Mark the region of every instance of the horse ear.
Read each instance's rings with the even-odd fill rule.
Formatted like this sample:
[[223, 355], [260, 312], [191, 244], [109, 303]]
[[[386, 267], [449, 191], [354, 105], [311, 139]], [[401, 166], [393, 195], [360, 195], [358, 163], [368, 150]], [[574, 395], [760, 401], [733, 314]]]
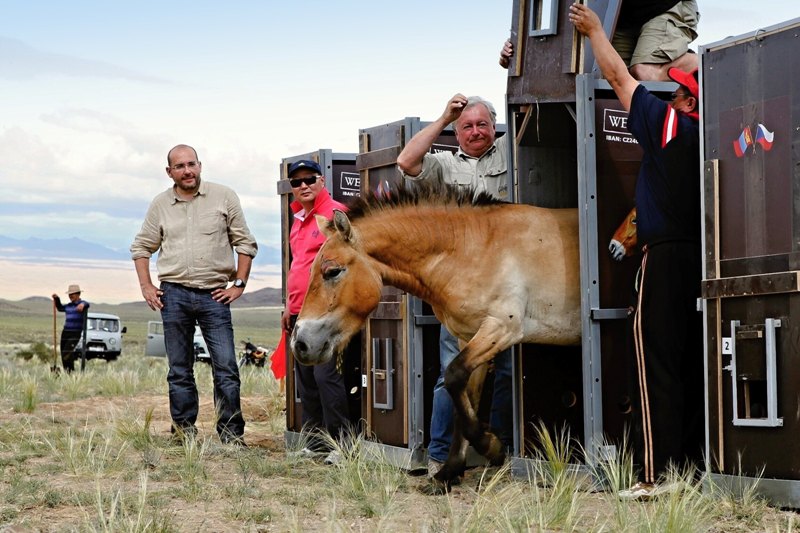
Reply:
[[333, 218], [334, 226], [338, 232], [346, 242], [351, 242], [353, 239], [353, 233], [351, 224], [348, 217], [343, 211], [335, 209]]
[[331, 221], [324, 216], [318, 214], [314, 215], [318, 227], [323, 234], [328, 238], [335, 234], [335, 232], [331, 224]]

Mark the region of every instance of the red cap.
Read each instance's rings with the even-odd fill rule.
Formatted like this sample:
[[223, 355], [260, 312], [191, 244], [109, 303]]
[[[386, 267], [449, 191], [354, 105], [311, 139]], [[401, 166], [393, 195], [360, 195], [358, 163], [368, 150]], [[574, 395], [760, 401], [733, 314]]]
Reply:
[[698, 70], [696, 68], [692, 71], [688, 73], [679, 69], [673, 67], [668, 70], [668, 77], [688, 89], [692, 96], [699, 99]]

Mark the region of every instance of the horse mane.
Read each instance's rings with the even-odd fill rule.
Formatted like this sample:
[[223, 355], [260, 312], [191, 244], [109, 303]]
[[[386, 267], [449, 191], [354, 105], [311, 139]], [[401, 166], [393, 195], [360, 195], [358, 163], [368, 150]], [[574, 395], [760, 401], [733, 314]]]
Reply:
[[377, 193], [370, 191], [367, 195], [355, 198], [348, 205], [347, 215], [350, 221], [368, 216], [372, 213], [408, 206], [434, 206], [451, 205], [460, 207], [465, 206], [471, 206], [475, 207], [507, 204], [508, 202], [496, 199], [485, 192], [481, 192], [476, 195], [471, 187], [466, 188], [442, 182], [425, 180], [414, 184], [409, 187], [396, 186]]

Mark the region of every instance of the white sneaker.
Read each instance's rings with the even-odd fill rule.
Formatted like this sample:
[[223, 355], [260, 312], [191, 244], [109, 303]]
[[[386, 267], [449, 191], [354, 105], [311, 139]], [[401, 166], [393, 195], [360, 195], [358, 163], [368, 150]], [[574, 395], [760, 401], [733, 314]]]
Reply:
[[334, 449], [326, 456], [324, 460], [324, 464], [329, 465], [338, 465], [343, 459], [341, 454], [339, 450]]
[[628, 489], [619, 491], [618, 496], [621, 500], [640, 501], [647, 501], [649, 500], [658, 493], [658, 487], [651, 483], [638, 482]]
[[302, 448], [302, 449], [294, 451], [287, 451], [287, 457], [293, 459], [313, 459], [321, 455], [323, 453], [314, 451], [307, 447]]

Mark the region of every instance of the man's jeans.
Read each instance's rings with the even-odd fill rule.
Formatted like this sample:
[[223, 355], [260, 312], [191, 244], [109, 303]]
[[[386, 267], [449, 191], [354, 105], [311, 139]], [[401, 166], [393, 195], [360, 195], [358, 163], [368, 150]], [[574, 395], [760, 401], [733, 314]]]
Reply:
[[240, 378], [236, 359], [231, 315], [229, 305], [216, 302], [211, 298], [211, 290], [195, 289], [164, 281], [161, 285], [163, 306], [161, 313], [164, 329], [164, 336], [169, 366], [168, 380], [170, 408], [174, 428], [193, 432], [199, 409], [198, 394], [193, 369], [195, 358], [193, 337], [196, 323], [200, 326], [211, 358], [214, 387], [214, 402], [217, 413], [217, 431], [224, 442], [243, 436], [245, 425], [240, 406]]
[[[431, 437], [428, 449], [428, 457], [443, 463], [446, 460], [452, 439], [454, 408], [452, 400], [444, 385], [444, 373], [448, 365], [459, 353], [458, 340], [442, 325], [440, 331], [440, 375], [434, 388], [432, 414], [430, 433]], [[511, 375], [512, 365], [511, 350], [507, 349], [496, 356], [494, 360], [494, 373], [495, 377], [490, 418], [491, 429], [506, 446], [512, 446], [513, 439], [512, 379]]]

